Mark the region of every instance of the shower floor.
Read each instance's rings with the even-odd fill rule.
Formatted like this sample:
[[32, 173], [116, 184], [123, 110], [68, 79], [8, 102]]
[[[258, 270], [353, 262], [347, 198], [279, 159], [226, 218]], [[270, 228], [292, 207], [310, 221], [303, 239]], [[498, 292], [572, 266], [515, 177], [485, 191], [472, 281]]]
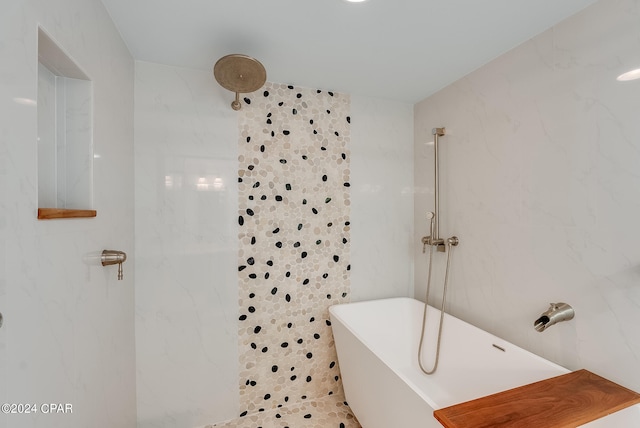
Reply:
[[331, 395], [324, 398], [289, 405], [267, 411], [255, 413], [228, 421], [206, 426], [206, 428], [306, 428], [362, 428], [345, 402], [344, 395]]

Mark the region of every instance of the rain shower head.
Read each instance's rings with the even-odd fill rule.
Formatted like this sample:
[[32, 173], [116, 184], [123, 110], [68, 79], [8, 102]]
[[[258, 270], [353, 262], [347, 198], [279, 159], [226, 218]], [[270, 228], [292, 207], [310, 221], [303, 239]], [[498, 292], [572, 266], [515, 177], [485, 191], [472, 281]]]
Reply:
[[252, 92], [263, 86], [266, 81], [266, 71], [263, 65], [257, 59], [241, 54], [230, 54], [219, 59], [214, 66], [213, 70], [214, 76], [218, 83], [223, 87], [235, 93], [236, 96], [231, 105], [234, 110], [240, 110], [241, 106], [239, 99], [239, 94]]

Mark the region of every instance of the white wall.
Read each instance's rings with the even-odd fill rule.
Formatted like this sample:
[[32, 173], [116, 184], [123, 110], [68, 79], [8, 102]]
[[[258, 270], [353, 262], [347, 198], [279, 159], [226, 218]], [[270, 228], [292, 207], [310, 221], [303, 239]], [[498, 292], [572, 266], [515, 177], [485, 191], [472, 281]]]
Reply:
[[351, 95], [352, 120], [351, 125], [351, 165], [352, 175], [351, 198], [352, 236], [351, 257], [352, 261], [351, 280], [351, 291], [352, 301], [358, 301], [398, 296], [411, 296], [413, 292], [413, 154], [413, 108], [411, 104], [375, 98]]
[[[233, 94], [219, 87], [210, 73], [141, 62], [136, 62], [136, 280], [136, 331], [138, 386], [138, 422], [140, 427], [198, 426], [237, 417], [239, 412], [238, 393], [238, 285], [237, 260], [238, 242], [237, 159], [238, 129], [237, 114], [229, 106]], [[354, 301], [393, 295], [411, 295], [411, 257], [412, 197], [408, 190], [412, 185], [412, 110], [409, 104], [353, 96], [351, 145], [352, 293]], [[194, 189], [195, 180], [202, 176], [223, 178], [224, 191], [199, 192]]]
[[[133, 188], [133, 60], [99, 0], [3, 1], [0, 23], [0, 309], [4, 316], [4, 324], [0, 330], [0, 403], [68, 403], [73, 405], [73, 414], [0, 415], [0, 427], [135, 427], [134, 313]], [[37, 129], [36, 106], [24, 100], [37, 100], [37, 27], [39, 23], [93, 79], [94, 106], [94, 150], [94, 195], [93, 208], [97, 210], [97, 218], [37, 221]], [[89, 266], [83, 263], [85, 256], [106, 248], [126, 251], [130, 257], [124, 266], [124, 281], [117, 281], [116, 267]]]
[[[229, 107], [229, 94], [217, 85], [210, 73], [137, 61], [136, 66], [135, 106], [136, 234], [136, 336], [139, 427], [192, 427], [235, 417], [238, 413], [238, 356], [237, 331], [238, 309], [237, 276], [237, 197], [237, 131], [236, 112]], [[211, 190], [198, 190], [201, 177], [211, 186]], [[216, 178], [220, 179], [220, 188], [212, 187]]]
[[[454, 255], [448, 307], [453, 314], [571, 369], [586, 368], [636, 390], [640, 390], [640, 335], [636, 334], [640, 319], [640, 250], [637, 233], [640, 205], [640, 81], [622, 83], [615, 81], [618, 74], [640, 66], [640, 3], [636, 0], [603, 0], [495, 60], [415, 106], [415, 170], [416, 194], [415, 213], [417, 237], [429, 234], [424, 212], [433, 208], [431, 127], [446, 126], [447, 134], [441, 141], [441, 236], [458, 235], [461, 243]], [[577, 313], [574, 320], [554, 326], [540, 334], [533, 329], [533, 321], [554, 301], [571, 303]], [[415, 239], [416, 297], [424, 297], [427, 263]]]

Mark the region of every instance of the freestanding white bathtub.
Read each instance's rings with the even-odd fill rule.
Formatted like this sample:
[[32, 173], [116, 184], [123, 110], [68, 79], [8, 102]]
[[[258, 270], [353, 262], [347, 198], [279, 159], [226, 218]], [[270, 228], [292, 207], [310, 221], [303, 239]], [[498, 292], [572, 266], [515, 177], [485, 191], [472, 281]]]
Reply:
[[[447, 314], [444, 319], [439, 366], [435, 374], [428, 376], [423, 374], [418, 366], [417, 357], [424, 306], [422, 302], [408, 298], [389, 299], [337, 305], [329, 309], [346, 398], [355, 415], [364, 428], [385, 428], [442, 427], [433, 416], [434, 410], [540, 380], [567, 373], [568, 370]], [[429, 306], [423, 362], [426, 367], [432, 367], [440, 311]]]

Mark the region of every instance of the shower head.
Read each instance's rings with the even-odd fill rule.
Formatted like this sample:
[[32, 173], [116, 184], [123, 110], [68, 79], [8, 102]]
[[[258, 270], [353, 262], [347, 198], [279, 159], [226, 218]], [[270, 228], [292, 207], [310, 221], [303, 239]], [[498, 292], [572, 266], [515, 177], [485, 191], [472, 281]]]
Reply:
[[238, 110], [242, 107], [239, 101], [239, 93], [248, 93], [256, 90], [263, 86], [266, 81], [266, 71], [263, 65], [257, 60], [246, 55], [236, 54], [230, 54], [219, 59], [214, 66], [213, 71], [214, 77], [221, 86], [235, 93], [236, 97], [231, 105], [234, 110]]

